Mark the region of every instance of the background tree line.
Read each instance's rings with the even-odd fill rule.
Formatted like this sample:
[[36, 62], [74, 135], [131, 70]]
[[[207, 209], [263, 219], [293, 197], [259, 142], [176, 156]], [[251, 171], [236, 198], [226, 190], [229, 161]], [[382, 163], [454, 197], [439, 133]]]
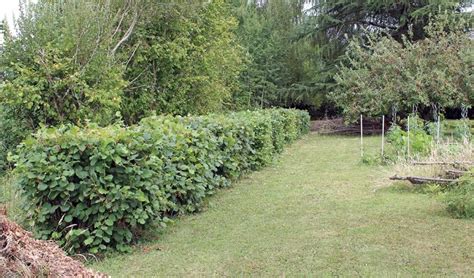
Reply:
[[[67, 123], [81, 124], [90, 121], [105, 125], [118, 121], [132, 124], [151, 114], [196, 114], [277, 106], [307, 108], [315, 116], [341, 113], [349, 117], [360, 112], [376, 115], [386, 113], [393, 107], [402, 113], [416, 106], [443, 108], [472, 104], [472, 41], [466, 33], [472, 27], [471, 20], [463, 10], [473, 1], [431, 0], [386, 0], [382, 1], [322, 0], [316, 1], [294, 0], [214, 0], [210, 1], [88, 0], [61, 1], [57, 0], [38, 0], [36, 4], [23, 4], [15, 26], [5, 26], [5, 40], [0, 56], [0, 139], [2, 156], [22, 139], [40, 126]], [[386, 63], [387, 59], [398, 59], [400, 68]], [[455, 28], [447, 24], [433, 26], [437, 22], [457, 22]], [[437, 69], [435, 81], [430, 83], [432, 73], [431, 68]]]

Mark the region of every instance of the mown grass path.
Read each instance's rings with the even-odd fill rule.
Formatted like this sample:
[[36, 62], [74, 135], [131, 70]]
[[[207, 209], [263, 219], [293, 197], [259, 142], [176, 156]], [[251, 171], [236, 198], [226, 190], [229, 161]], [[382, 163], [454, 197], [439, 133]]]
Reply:
[[[209, 205], [204, 212], [179, 219], [154, 241], [140, 246], [131, 254], [113, 256], [91, 267], [117, 277], [222, 276], [369, 276], [373, 277], [390, 276], [474, 276], [474, 221], [452, 219], [445, 212], [442, 204], [430, 195], [420, 194], [389, 188], [375, 190], [383, 183], [388, 172], [378, 167], [359, 164], [359, 138], [339, 137], [323, 137], [316, 135], [309, 135], [290, 147], [274, 165], [253, 174], [235, 184], [233, 188], [221, 191], [209, 200]], [[378, 146], [378, 138], [370, 138], [365, 141], [374, 148]]]

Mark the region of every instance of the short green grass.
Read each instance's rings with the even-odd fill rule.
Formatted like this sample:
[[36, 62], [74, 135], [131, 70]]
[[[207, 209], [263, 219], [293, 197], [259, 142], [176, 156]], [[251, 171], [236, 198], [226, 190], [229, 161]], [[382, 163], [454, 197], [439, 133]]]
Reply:
[[[378, 166], [368, 166], [360, 163], [359, 139], [351, 137], [326, 137], [315, 135], [309, 135], [289, 147], [274, 165], [244, 178], [229, 189], [220, 191], [217, 195], [209, 199], [209, 204], [203, 213], [183, 217], [163, 231], [156, 231], [153, 241], [137, 246], [131, 254], [112, 255], [90, 267], [116, 277], [225, 276], [366, 276], [370, 277], [401, 276], [472, 276], [474, 272], [474, 221], [453, 219], [446, 213], [442, 204], [430, 195], [411, 192], [395, 187], [380, 187], [388, 182], [386, 177], [391, 172]], [[379, 145], [379, 137], [365, 139], [365, 144], [370, 146], [374, 153]]]

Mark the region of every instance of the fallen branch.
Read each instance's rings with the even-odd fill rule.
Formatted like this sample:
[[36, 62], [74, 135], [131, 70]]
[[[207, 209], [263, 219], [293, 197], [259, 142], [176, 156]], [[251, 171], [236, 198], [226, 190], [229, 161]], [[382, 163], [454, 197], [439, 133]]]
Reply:
[[413, 162], [414, 165], [474, 165], [474, 162], [468, 161], [461, 161], [443, 162], [436, 162], [438, 161], [431, 162], [427, 161], [429, 162]]
[[461, 170], [446, 170], [445, 173], [450, 176], [453, 177], [459, 178], [460, 177], [464, 175], [469, 173], [469, 171]]
[[406, 180], [413, 184], [423, 184], [430, 183], [447, 184], [457, 182], [457, 179], [453, 179], [435, 178], [426, 177], [408, 176], [398, 176], [396, 175], [391, 177], [390, 176], [390, 180]]

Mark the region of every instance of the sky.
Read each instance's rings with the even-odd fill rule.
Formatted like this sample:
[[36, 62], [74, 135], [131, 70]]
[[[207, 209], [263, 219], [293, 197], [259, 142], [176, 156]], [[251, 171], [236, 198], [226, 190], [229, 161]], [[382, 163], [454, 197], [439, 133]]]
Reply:
[[13, 26], [13, 20], [14, 16], [17, 17], [19, 12], [18, 8], [19, 6], [19, 0], [0, 0], [0, 17], [2, 20], [6, 18], [9, 26]]

